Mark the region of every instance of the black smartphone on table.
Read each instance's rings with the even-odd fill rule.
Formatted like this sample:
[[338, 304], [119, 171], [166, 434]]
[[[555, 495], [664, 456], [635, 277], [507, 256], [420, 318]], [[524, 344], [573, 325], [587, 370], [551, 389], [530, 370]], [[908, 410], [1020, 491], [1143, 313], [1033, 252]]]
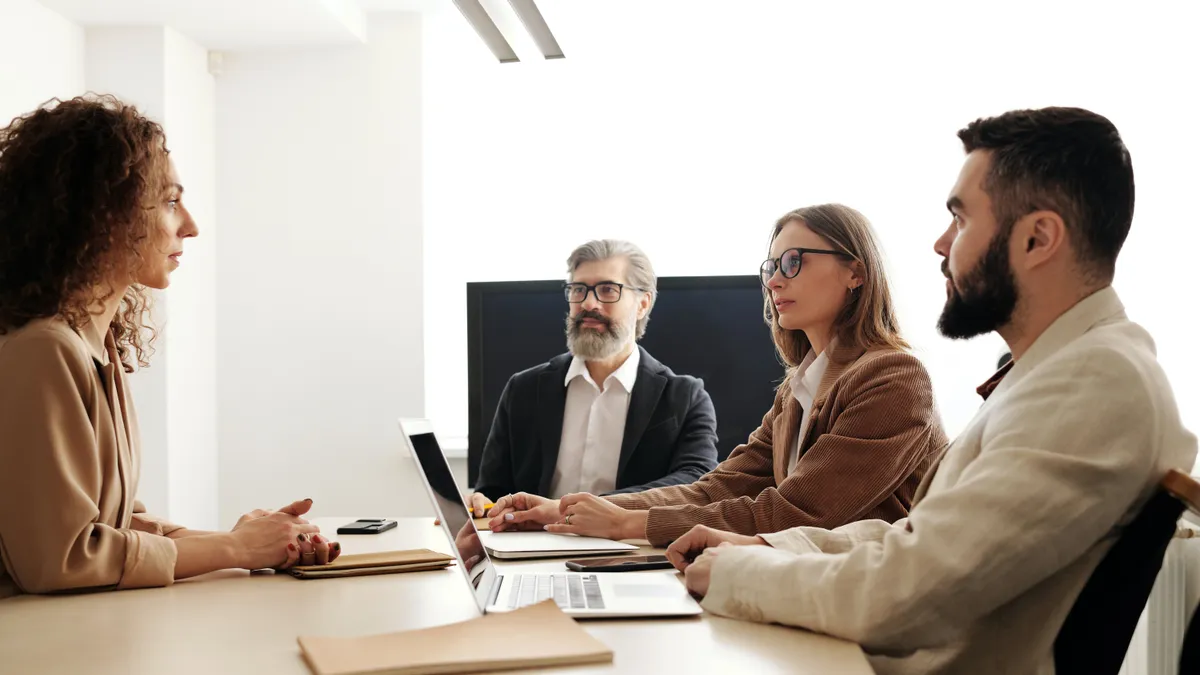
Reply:
[[571, 560], [566, 562], [566, 567], [574, 571], [585, 572], [617, 572], [669, 569], [674, 568], [665, 555], [635, 555], [610, 558], [594, 559]]
[[381, 519], [360, 519], [338, 528], [336, 532], [340, 535], [353, 534], [377, 534], [397, 527], [397, 523], [395, 520]]

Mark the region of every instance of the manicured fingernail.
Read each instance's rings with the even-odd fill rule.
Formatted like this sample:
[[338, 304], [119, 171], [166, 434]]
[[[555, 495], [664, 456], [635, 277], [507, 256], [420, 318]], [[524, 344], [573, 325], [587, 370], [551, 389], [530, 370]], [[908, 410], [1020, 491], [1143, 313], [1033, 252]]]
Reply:
[[293, 544], [289, 543], [288, 548], [289, 551], [293, 551], [297, 550], [295, 544]]
[[335, 541], [332, 545], [332, 549], [335, 551], [340, 551], [340, 543], [336, 542]]
[[512, 513], [507, 513], [509, 514], [505, 514], [505, 520], [510, 522], [514, 520], [514, 514]]
[[300, 542], [304, 542], [306, 539], [306, 535], [302, 533], [297, 535], [297, 540]]
[[321, 537], [322, 536], [318, 534], [313, 536], [313, 542], [316, 543], [323, 543], [324, 541], [325, 540]]
[[307, 503], [311, 503], [313, 501], [311, 498], [307, 498], [304, 500], [303, 501]]

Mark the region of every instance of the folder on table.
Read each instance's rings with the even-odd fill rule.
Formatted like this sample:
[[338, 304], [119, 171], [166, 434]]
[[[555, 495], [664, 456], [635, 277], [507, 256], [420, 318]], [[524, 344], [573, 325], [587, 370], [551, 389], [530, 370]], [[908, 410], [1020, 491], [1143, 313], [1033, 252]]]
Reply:
[[333, 578], [420, 571], [445, 568], [454, 562], [454, 557], [424, 549], [345, 555], [339, 556], [334, 562], [324, 565], [295, 566], [289, 570], [292, 575], [300, 579]]
[[298, 641], [305, 660], [315, 675], [440, 675], [613, 662], [613, 652], [559, 609], [552, 599], [511, 612], [488, 614], [472, 620], [438, 627], [355, 638], [299, 637]]

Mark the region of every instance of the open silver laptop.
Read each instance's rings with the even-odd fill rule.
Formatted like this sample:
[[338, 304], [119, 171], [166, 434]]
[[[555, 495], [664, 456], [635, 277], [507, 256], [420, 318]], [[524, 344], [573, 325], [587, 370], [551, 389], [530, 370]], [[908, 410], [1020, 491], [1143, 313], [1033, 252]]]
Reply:
[[569, 556], [584, 556], [632, 552], [637, 550], [637, 546], [617, 541], [599, 538], [557, 534], [540, 531], [500, 532], [482, 531], [480, 535], [484, 545], [490, 555], [503, 560], [550, 558]]
[[657, 617], [697, 615], [703, 612], [674, 572], [596, 573], [563, 572], [539, 574], [499, 574], [485, 548], [430, 425], [424, 420], [401, 420], [401, 430], [411, 454], [421, 470], [420, 474], [458, 563], [483, 612], [504, 612], [552, 598], [564, 612], [577, 618]]
[[[479, 532], [481, 540], [490, 557], [503, 560], [572, 557], [598, 555], [611, 555], [637, 551], [637, 546], [609, 539], [559, 534], [536, 531], [504, 532], [494, 533], [490, 531]], [[400, 419], [401, 429], [408, 435], [422, 431], [432, 434], [432, 429], [427, 420], [413, 419]]]

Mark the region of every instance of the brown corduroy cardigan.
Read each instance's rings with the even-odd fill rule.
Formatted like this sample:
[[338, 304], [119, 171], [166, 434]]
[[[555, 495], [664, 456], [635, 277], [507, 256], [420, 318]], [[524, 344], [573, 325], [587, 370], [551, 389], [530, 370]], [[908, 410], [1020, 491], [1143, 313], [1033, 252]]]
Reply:
[[615, 504], [629, 510], [649, 510], [646, 536], [654, 546], [664, 546], [698, 524], [743, 534], [770, 533], [798, 526], [833, 528], [861, 519], [881, 519], [892, 522], [906, 516], [920, 481], [948, 442], [935, 404], [929, 375], [917, 357], [896, 349], [868, 350], [831, 346], [830, 360], [815, 397], [805, 438], [800, 440], [799, 458], [794, 471], [788, 474], [788, 456], [798, 437], [803, 411], [785, 382], [759, 428], [721, 464], [693, 484], [606, 497]]

